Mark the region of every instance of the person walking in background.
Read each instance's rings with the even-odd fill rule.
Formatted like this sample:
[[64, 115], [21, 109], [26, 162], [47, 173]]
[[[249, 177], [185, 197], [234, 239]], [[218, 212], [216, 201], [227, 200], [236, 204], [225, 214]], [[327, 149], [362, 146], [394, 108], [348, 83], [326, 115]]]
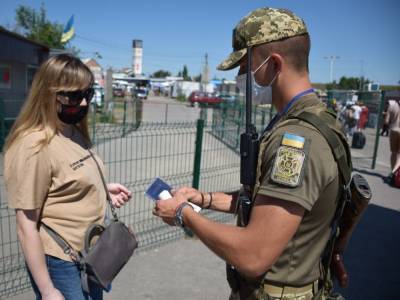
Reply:
[[[33, 289], [38, 299], [49, 300], [67, 300], [102, 299], [102, 289], [92, 282], [89, 295], [82, 290], [79, 268], [70, 255], [66, 254], [41, 225], [45, 224], [57, 233], [77, 252], [83, 249], [85, 232], [91, 224], [104, 224], [106, 209], [106, 194], [95, 158], [103, 170], [104, 166], [100, 159], [91, 149], [91, 145], [86, 118], [89, 104], [94, 94], [93, 87], [94, 79], [90, 70], [78, 59], [69, 55], [62, 54], [50, 58], [41, 65], [34, 78], [28, 98], [13, 126], [5, 144], [5, 160], [4, 173], [9, 207], [15, 209], [18, 235], [21, 244]], [[113, 183], [108, 185], [107, 189], [111, 195], [113, 206], [119, 207], [131, 198], [131, 192], [122, 185]]]
[[358, 122], [358, 130], [360, 130], [360, 131], [365, 129], [368, 121], [369, 114], [369, 110], [367, 106], [362, 102], [360, 102], [361, 111], [360, 114], [360, 118]]
[[389, 126], [386, 121], [387, 111], [389, 105], [389, 101], [386, 101], [385, 104], [384, 110], [382, 114], [383, 121], [382, 124], [382, 130], [380, 135], [383, 136], [388, 136], [389, 134]]
[[400, 166], [400, 105], [399, 100], [389, 100], [388, 105], [387, 114], [386, 114], [384, 123], [388, 125], [389, 131], [389, 138], [391, 155], [390, 159], [391, 171], [388, 177], [389, 183], [393, 183], [394, 178], [394, 174]]
[[351, 107], [353, 111], [353, 117], [355, 121], [353, 122], [355, 122], [354, 126], [352, 126], [351, 130], [352, 136], [354, 133], [358, 128], [358, 126], [362, 109], [359, 101], [355, 101], [357, 102], [353, 105]]
[[344, 115], [343, 119], [344, 123], [343, 122], [344, 130], [345, 132], [347, 137], [349, 137], [353, 135], [354, 130], [355, 126], [356, 128], [357, 122], [354, 116], [354, 111], [353, 107], [349, 104], [347, 104], [343, 114]]

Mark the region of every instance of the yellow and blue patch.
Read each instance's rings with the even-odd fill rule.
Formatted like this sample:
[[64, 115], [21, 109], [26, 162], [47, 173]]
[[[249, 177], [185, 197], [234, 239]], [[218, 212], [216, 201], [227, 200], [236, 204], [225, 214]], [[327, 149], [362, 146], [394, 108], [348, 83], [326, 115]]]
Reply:
[[300, 149], [304, 149], [305, 139], [304, 137], [288, 133], [284, 133], [282, 140], [281, 145], [288, 146]]
[[281, 144], [276, 153], [273, 169], [271, 173], [271, 180], [279, 184], [291, 187], [296, 187], [300, 185], [302, 178], [303, 168], [306, 157], [305, 148], [304, 150], [306, 140], [304, 137], [289, 133], [284, 133], [282, 139]]

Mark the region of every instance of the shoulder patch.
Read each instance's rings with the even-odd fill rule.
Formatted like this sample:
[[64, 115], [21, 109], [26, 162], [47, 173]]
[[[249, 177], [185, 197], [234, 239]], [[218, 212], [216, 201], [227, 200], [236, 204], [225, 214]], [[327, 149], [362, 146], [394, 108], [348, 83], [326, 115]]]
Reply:
[[281, 145], [283, 145], [292, 147], [300, 149], [304, 149], [305, 139], [304, 137], [288, 133], [285, 132], [282, 139]]
[[285, 185], [291, 187], [295, 187], [299, 185], [301, 181], [302, 177], [302, 172], [303, 166], [306, 156], [304, 149], [305, 142], [305, 138], [300, 136], [288, 133], [284, 133], [281, 144], [277, 151], [271, 175], [271, 180], [279, 184]]

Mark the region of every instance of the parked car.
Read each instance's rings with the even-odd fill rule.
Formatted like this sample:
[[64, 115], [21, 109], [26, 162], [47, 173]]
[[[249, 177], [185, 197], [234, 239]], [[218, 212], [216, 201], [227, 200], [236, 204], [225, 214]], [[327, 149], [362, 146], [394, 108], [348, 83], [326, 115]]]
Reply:
[[188, 99], [192, 106], [195, 104], [193, 103], [206, 104], [217, 104], [223, 102], [223, 99], [219, 98], [216, 94], [212, 93], [195, 91], [190, 94]]
[[92, 101], [93, 104], [96, 104], [96, 106], [98, 109], [102, 108], [104, 100], [104, 89], [101, 87], [97, 85], [95, 86], [94, 87], [94, 95]]
[[234, 95], [228, 94], [220, 94], [217, 96], [223, 100], [223, 102], [230, 103], [234, 103], [237, 99], [238, 98]]
[[113, 96], [116, 97], [123, 97], [125, 96], [125, 92], [123, 88], [113, 88]]
[[138, 87], [134, 89], [134, 97], [137, 99], [145, 99], [143, 100], [147, 99], [148, 94], [148, 90], [146, 88], [140, 87]]

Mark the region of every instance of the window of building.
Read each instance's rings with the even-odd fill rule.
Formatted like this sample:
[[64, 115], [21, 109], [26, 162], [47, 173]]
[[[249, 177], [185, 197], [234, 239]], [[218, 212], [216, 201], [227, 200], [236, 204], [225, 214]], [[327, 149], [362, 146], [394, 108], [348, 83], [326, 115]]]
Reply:
[[10, 89], [11, 87], [11, 67], [8, 65], [0, 65], [0, 89]]

